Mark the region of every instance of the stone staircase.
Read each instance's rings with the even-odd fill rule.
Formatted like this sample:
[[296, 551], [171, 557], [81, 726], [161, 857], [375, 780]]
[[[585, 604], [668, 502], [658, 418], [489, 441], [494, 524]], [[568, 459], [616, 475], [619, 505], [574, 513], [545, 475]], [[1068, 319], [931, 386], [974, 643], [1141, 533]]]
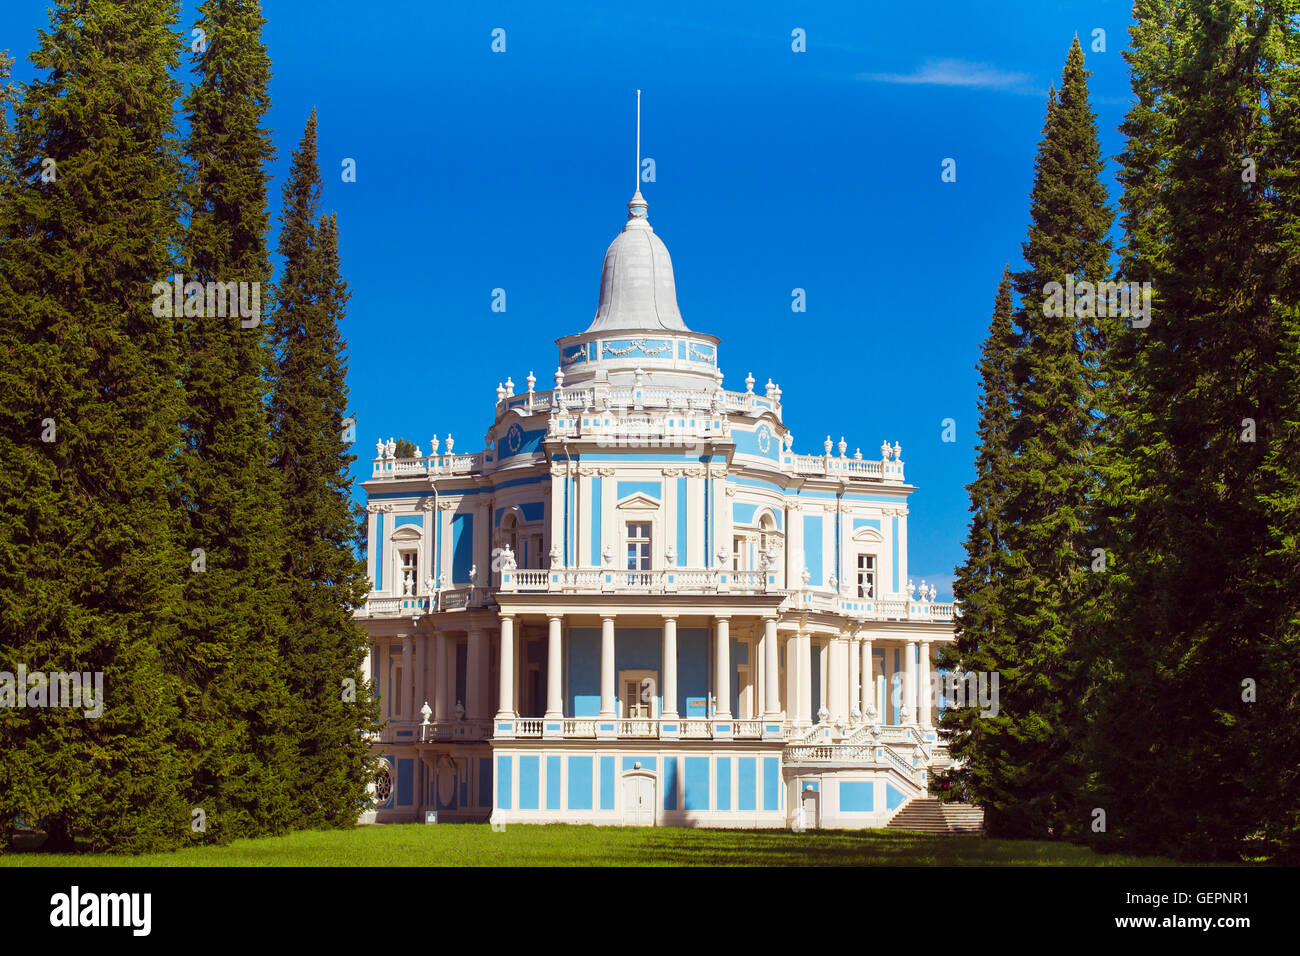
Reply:
[[887, 824], [885, 828], [933, 833], [980, 833], [983, 828], [983, 811], [979, 807], [962, 803], [945, 804], [935, 798], [919, 797], [910, 801], [897, 811]]

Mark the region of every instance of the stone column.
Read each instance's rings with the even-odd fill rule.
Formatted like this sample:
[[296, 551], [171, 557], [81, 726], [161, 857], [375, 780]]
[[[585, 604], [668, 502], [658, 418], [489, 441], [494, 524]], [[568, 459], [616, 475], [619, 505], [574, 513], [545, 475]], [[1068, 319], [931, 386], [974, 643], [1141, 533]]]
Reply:
[[832, 722], [843, 724], [847, 719], [845, 671], [843, 658], [844, 642], [842, 635], [837, 633], [830, 638], [828, 645], [827, 688], [827, 708]]
[[599, 716], [603, 718], [612, 718], [616, 716], [616, 705], [615, 636], [615, 621], [613, 617], [602, 617], [600, 670], [600, 707]]
[[[427, 637], [417, 633], [415, 646], [414, 693], [414, 708], [411, 712], [412, 718], [420, 717], [420, 713], [427, 696], [426, 682], [427, 662]], [[417, 631], [419, 630], [419, 620], [417, 617], [415, 624]]]
[[403, 676], [402, 685], [398, 690], [401, 712], [404, 719], [412, 719], [416, 709], [412, 704], [413, 668], [412, 664], [413, 644], [411, 636], [407, 635], [402, 637], [402, 668]]
[[914, 723], [916, 719], [916, 675], [914, 663], [917, 645], [915, 641], [908, 641], [905, 647], [903, 665], [904, 672], [902, 701], [907, 712], [903, 717], [902, 723]]
[[[860, 708], [864, 716], [864, 720], [872, 722], [870, 715], [871, 711], [875, 710], [875, 681], [873, 673], [873, 649], [872, 642], [869, 638], [862, 641], [861, 647], [860, 688]], [[877, 721], [880, 716], [878, 712], [876, 716]]]
[[559, 718], [563, 717], [562, 699], [562, 617], [553, 616], [548, 619], [547, 694], [547, 702], [544, 717], [549, 718]]
[[806, 725], [811, 724], [813, 720], [812, 709], [811, 656], [811, 634], [806, 631], [800, 631], [798, 638], [799, 700], [798, 705], [799, 721]]
[[716, 636], [715, 679], [715, 719], [728, 720], [732, 718], [730, 700], [730, 682], [731, 672], [729, 646], [729, 619], [725, 617], [715, 618]]
[[502, 615], [500, 636], [499, 708], [496, 719], [513, 719], [515, 715], [514, 690], [514, 652], [515, 648], [514, 629], [514, 618]]
[[435, 719], [441, 721], [449, 719], [450, 705], [446, 698], [446, 681], [447, 635], [445, 631], [439, 630], [435, 633], [434, 648], [434, 671], [433, 675], [434, 695], [433, 707]]
[[861, 714], [861, 708], [859, 700], [860, 692], [860, 672], [859, 668], [860, 656], [858, 646], [861, 639], [855, 634], [846, 639], [847, 656], [848, 660], [847, 708], [851, 715], [854, 710]]
[[484, 663], [482, 652], [486, 647], [485, 635], [481, 628], [471, 628], [468, 633], [467, 645], [466, 716], [468, 720], [485, 720], [487, 706], [483, 696], [481, 676]]
[[661, 719], [677, 719], [679, 715], [677, 711], [678, 694], [677, 683], [677, 618], [668, 615], [663, 622], [663, 684], [662, 688], [663, 704]]
[[932, 726], [931, 719], [931, 710], [932, 698], [930, 672], [930, 651], [931, 645], [928, 640], [924, 640], [919, 644], [918, 689], [918, 722], [921, 727], [928, 728]]
[[764, 647], [765, 685], [765, 709], [764, 718], [768, 720], [780, 720], [779, 681], [779, 672], [777, 622], [775, 618], [767, 618], [765, 622]]
[[797, 632], [787, 636], [785, 645], [786, 651], [786, 685], [784, 698], [785, 704], [784, 709], [787, 721], [794, 722], [799, 719], [799, 669], [798, 664], [800, 649], [799, 638]]

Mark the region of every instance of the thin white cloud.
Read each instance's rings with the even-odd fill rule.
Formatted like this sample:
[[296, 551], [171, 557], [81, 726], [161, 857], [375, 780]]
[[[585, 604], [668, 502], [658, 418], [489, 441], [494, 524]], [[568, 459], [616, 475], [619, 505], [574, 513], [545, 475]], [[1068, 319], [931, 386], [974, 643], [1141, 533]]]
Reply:
[[905, 74], [873, 73], [859, 74], [858, 78], [866, 81], [908, 85], [929, 85], [972, 88], [1023, 93], [1038, 92], [1032, 85], [1033, 77], [1029, 74], [1005, 71], [989, 64], [952, 59], [930, 60], [913, 72]]

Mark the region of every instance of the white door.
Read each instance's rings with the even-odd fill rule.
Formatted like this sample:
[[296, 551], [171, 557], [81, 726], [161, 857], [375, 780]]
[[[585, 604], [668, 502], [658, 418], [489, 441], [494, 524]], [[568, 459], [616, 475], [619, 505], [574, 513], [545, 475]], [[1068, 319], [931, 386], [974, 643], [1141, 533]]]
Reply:
[[625, 777], [623, 783], [623, 824], [630, 826], [654, 826], [655, 789], [653, 777], [647, 774], [632, 774]]
[[818, 792], [806, 789], [802, 794], [803, 826], [815, 829], [819, 827], [818, 812]]

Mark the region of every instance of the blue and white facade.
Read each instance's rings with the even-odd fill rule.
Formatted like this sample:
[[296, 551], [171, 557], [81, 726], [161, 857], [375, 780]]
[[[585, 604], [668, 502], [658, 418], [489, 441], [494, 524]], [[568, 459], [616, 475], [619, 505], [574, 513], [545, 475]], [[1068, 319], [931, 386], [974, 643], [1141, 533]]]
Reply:
[[953, 607], [908, 580], [908, 495], [899, 445], [882, 444], [870, 459], [827, 437], [819, 454], [797, 454], [783, 421], [781, 388], [746, 376], [744, 391], [725, 390], [717, 337], [688, 329], [678, 309], [669, 252], [650, 226], [639, 190], [629, 204], [628, 221], [605, 255], [596, 317], [585, 331], [560, 338], [553, 388], [539, 391], [532, 372], [518, 388], [510, 377], [498, 388], [485, 450], [459, 453], [450, 435], [413, 459], [393, 458], [393, 442], [380, 443], [368, 482], [370, 597], [361, 611], [386, 724], [374, 749], [384, 762], [377, 821], [484, 821], [756, 827], [878, 827], [925, 788], [932, 769], [949, 763], [935, 732], [930, 683], [936, 644], [951, 640]]

